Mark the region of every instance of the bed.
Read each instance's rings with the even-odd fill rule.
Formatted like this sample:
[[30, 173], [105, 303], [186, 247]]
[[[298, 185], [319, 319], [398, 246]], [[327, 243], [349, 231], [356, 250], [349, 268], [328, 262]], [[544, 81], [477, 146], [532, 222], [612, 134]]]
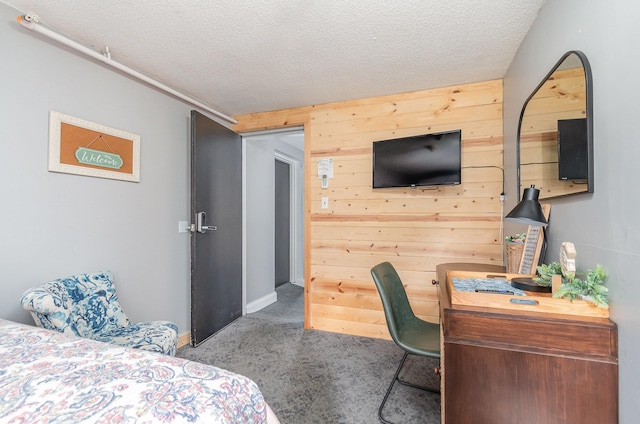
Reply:
[[33, 423], [63, 422], [72, 423], [250, 423], [280, 424], [277, 417], [266, 403], [257, 385], [249, 378], [212, 366], [152, 352], [118, 346], [0, 319], [0, 422]]

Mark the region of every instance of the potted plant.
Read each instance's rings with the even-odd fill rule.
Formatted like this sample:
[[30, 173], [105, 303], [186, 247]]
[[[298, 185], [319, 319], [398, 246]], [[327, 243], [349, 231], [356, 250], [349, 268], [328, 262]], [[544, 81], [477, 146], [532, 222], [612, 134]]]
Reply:
[[520, 234], [518, 234], [507, 236], [505, 238], [505, 242], [510, 243], [524, 243], [526, 236], [525, 232]]
[[505, 237], [505, 241], [506, 271], [508, 273], [517, 273], [521, 260], [522, 255], [524, 248], [524, 243], [526, 236], [525, 232], [520, 234], [511, 235]]
[[[577, 277], [570, 277], [562, 276], [562, 283], [559, 288], [553, 294], [553, 298], [582, 299], [588, 301], [599, 307], [608, 308], [609, 302], [607, 298], [608, 293], [608, 289], [605, 285], [607, 274], [603, 267], [598, 263], [594, 269], [588, 271], [584, 280]], [[547, 265], [545, 264], [537, 267], [539, 277], [533, 279], [536, 283], [545, 286], [551, 286], [552, 275], [562, 275], [561, 263], [557, 262], [553, 262]]]

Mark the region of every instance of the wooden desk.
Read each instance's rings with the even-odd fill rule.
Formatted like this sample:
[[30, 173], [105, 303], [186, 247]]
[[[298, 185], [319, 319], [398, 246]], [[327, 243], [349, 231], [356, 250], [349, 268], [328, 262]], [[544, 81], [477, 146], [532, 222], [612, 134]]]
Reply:
[[607, 318], [584, 317], [536, 312], [525, 312], [482, 307], [452, 305], [446, 283], [446, 270], [473, 270], [491, 272], [501, 272], [496, 267], [470, 264], [442, 264], [437, 267], [442, 337], [441, 367], [442, 377], [442, 422], [452, 424], [474, 424], [617, 423], [618, 419], [618, 397], [617, 326]]

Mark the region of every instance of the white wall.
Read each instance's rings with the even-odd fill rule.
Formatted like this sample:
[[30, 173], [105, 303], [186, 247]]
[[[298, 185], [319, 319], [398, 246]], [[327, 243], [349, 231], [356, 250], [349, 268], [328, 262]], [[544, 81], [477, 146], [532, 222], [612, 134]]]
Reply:
[[[538, 17], [520, 48], [504, 79], [504, 111], [505, 165], [507, 209], [516, 204], [516, 138], [519, 115], [525, 100], [564, 53], [570, 50], [581, 50], [586, 54], [593, 72], [594, 103], [595, 193], [551, 200], [550, 244], [545, 263], [557, 259], [561, 241], [571, 241], [577, 246], [577, 267], [582, 271], [593, 268], [598, 262], [608, 270], [611, 306], [610, 313], [619, 330], [620, 423], [635, 423], [640, 412], [640, 405], [637, 401], [637, 382], [640, 378], [640, 307], [640, 284], [636, 276], [640, 255], [640, 221], [637, 217], [640, 206], [637, 184], [640, 179], [640, 143], [638, 139], [637, 96], [640, 91], [640, 57], [634, 48], [640, 38], [640, 28], [636, 22], [640, 12], [640, 4], [632, 0], [589, 1], [579, 0], [547, 0]], [[519, 230], [507, 227], [507, 233]]]
[[274, 293], [275, 259], [274, 245], [275, 241], [274, 225], [275, 221], [275, 183], [274, 179], [276, 150], [300, 161], [300, 168], [296, 171], [300, 177], [297, 181], [299, 219], [298, 224], [297, 256], [299, 260], [295, 267], [297, 272], [295, 277], [296, 283], [303, 283], [303, 224], [302, 220], [303, 208], [303, 151], [282, 141], [296, 134], [289, 132], [245, 135], [246, 215], [246, 300], [248, 305]]
[[[109, 269], [114, 272], [119, 296], [125, 310], [133, 321], [165, 319], [175, 322], [183, 333], [190, 329], [189, 234], [177, 234], [178, 220], [189, 220], [189, 106], [68, 51], [19, 26], [15, 20], [18, 12], [0, 3], [0, 207], [1, 234], [0, 239], [0, 317], [32, 324], [30, 316], [20, 307], [19, 300], [22, 292], [33, 285], [71, 274]], [[136, 183], [47, 172], [48, 116], [50, 109], [141, 136], [141, 183]]]

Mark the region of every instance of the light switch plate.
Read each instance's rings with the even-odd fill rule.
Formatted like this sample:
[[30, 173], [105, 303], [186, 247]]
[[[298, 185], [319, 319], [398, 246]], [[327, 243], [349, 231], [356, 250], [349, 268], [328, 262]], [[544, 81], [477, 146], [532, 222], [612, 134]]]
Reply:
[[329, 205], [329, 201], [328, 197], [322, 197], [321, 200], [321, 208], [324, 209], [328, 209]]
[[178, 233], [188, 233], [189, 231], [189, 226], [188, 221], [179, 221], [178, 224]]

